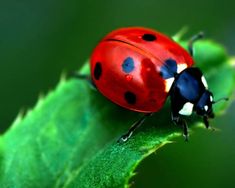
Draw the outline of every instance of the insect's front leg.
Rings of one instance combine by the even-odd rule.
[[[172,121],[177,125],[181,126],[183,130],[183,136],[185,137],[185,141],[188,141],[189,135],[188,129],[187,122],[179,116],[176,116],[172,115]]]

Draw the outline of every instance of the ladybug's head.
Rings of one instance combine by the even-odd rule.
[[[201,96],[197,103],[194,107],[197,114],[203,116],[210,117],[208,118],[213,118],[214,116],[212,105],[214,104],[213,98],[213,94],[210,91],[206,90],[205,91]]]
[[[206,119],[215,117],[214,116],[213,109],[213,104],[219,101],[223,100],[227,100],[227,98],[222,98],[217,101],[214,101],[212,92],[208,91],[208,86],[205,78],[199,68],[194,67],[190,67],[185,69],[177,75],[170,91],[171,96],[172,108],[173,114],[178,114],[187,116],[191,115],[193,111],[197,113],[198,115],[202,116]]]
[[[195,106],[195,110],[197,114],[208,118],[214,118],[213,108],[213,104],[214,104],[222,100],[227,100],[229,99],[225,97],[223,98],[218,99],[220,100],[214,101],[213,96],[213,95],[210,91],[206,90],[204,91],[206,92],[204,92]]]

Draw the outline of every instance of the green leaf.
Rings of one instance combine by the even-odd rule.
[[[140,114],[123,109],[110,102],[96,91],[92,89],[86,81],[69,78],[61,80],[55,90],[51,91],[45,98],[40,98],[33,110],[30,110],[23,119],[20,114],[11,127],[0,139],[0,167],[1,172],[0,181],[1,187],[34,187],[32,188],[42,187],[128,187],[128,180],[134,175],[134,171],[137,165],[146,157],[164,145],[171,142],[172,138],[181,135],[181,129],[170,122],[170,114],[169,103],[166,104],[162,110],[151,117],[144,124],[132,137],[128,142],[120,144],[116,142],[120,135],[126,131],[129,127],[140,115]],[[231,65],[231,60],[224,53],[224,48],[214,42],[206,41],[197,42],[196,51],[196,58],[198,63],[203,69],[208,80],[210,88],[214,93],[216,98],[224,96],[230,96],[234,90],[234,71]],[[228,103],[216,104],[215,109],[216,114],[222,111]],[[87,64],[82,71],[88,72]],[[196,119],[193,124],[197,124]]]

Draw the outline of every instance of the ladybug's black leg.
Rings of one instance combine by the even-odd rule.
[[[173,122],[177,125],[181,126],[183,130],[183,136],[185,137],[185,141],[188,141],[188,135],[189,137],[188,130],[188,129],[186,121],[180,117],[179,112],[183,107],[186,102],[179,94],[180,93],[174,92],[174,95],[171,95],[171,117]]]
[[[207,116],[203,116],[203,121],[206,128],[209,129],[209,128],[213,131],[217,130],[215,128],[210,126],[208,119],[209,118],[211,118]]]
[[[211,126],[209,124],[208,117],[207,116],[203,116],[203,120],[204,124],[207,129]]]
[[[198,40],[203,38],[204,37],[204,33],[203,32],[199,32],[199,33],[193,36],[192,37],[189,41],[188,45],[188,49],[191,56],[195,55],[194,54],[193,46],[194,42]]]
[[[187,124],[185,120],[179,117],[172,117],[172,121],[177,125],[181,126],[183,130],[183,136],[185,137],[185,141],[188,141],[189,133],[188,132],[188,128]]]
[[[95,89],[97,89],[96,86],[89,75],[81,74],[80,74],[76,72],[75,73],[74,72],[72,76],[75,78],[85,80]]]
[[[133,124],[127,132],[128,133],[123,134],[118,140],[118,142],[126,142],[131,136],[136,129],[142,125],[147,118],[148,117],[152,115],[154,113],[146,113],[148,114],[144,114],[144,116],[143,116]]]

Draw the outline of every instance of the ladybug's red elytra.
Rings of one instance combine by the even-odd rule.
[[[135,129],[143,123],[146,117],[160,110],[163,106],[168,96],[170,97],[171,103],[172,118],[173,122],[182,126],[186,140],[188,135],[187,125],[181,116],[190,116],[194,110],[199,115],[203,117],[204,124],[209,128],[208,118],[214,118],[212,106],[214,102],[213,95],[209,90],[205,79],[201,71],[197,68],[193,67],[194,61],[192,57],[193,51],[192,45],[197,39],[202,38],[202,34],[200,33],[192,38],[189,43],[189,53],[177,43],[165,35],[159,32],[150,29],[138,27],[131,27],[114,30],[101,40],[95,48],[91,56],[90,64],[91,70],[91,80],[98,90],[106,97],[113,102],[121,106],[130,110],[144,113],[144,116],[132,125],[129,131],[120,138],[121,141],[126,141],[132,134]]]

